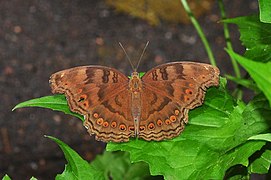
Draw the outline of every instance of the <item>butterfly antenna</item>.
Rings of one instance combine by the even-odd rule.
[[[135,71],[137,70],[135,69],[133,64],[132,64],[131,60],[123,46],[119,41],[120,48],[121,47],[125,54],[134,72]]]
[[[137,70],[139,66],[140,62],[142,59],[147,47],[149,43],[149,42],[148,40],[143,50],[139,60],[138,62],[135,70]]]

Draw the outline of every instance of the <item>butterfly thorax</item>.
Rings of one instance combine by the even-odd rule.
[[[129,83],[129,88],[131,91],[132,92],[136,94],[137,93],[141,91],[142,89],[142,84],[141,80],[139,76],[139,73],[137,72],[133,72],[131,75],[131,77]]]

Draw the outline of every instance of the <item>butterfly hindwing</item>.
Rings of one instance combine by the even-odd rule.
[[[142,92],[141,96],[142,98],[142,110],[141,119],[139,125],[139,137],[149,141],[154,140],[159,141],[165,139],[170,139],[178,135],[183,130],[185,123],[188,119],[188,109],[183,108],[170,97],[156,92],[152,89],[147,88],[147,85]]]

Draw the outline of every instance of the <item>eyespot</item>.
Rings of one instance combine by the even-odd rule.
[[[103,118],[98,118],[96,122],[98,125],[102,125],[104,121]]]
[[[186,88],[185,93],[188,94],[192,95],[193,93],[191,89],[187,89]]]
[[[153,124],[152,122],[148,124],[148,129],[151,130],[155,129],[155,127],[154,122]]]
[[[178,116],[180,112],[177,108],[174,112],[175,115]]]
[[[168,118],[167,120],[166,118],[165,123],[167,125],[171,124],[171,122]]]
[[[86,100],[83,104],[83,106],[88,107],[89,105],[87,101]]]
[[[130,126],[128,127],[129,131],[135,131],[135,127],[134,126]]]
[[[108,127],[109,125],[110,124],[106,121],[103,122],[103,127]]]
[[[111,122],[111,127],[114,128],[118,127],[117,126],[117,123],[114,121]]]
[[[141,125],[139,128],[140,131],[144,131],[145,130],[145,126]]]
[[[119,129],[122,131],[125,131],[126,130],[126,126],[124,124],[120,124],[122,125],[119,125]]]
[[[191,99],[187,96],[184,96],[184,101],[189,101]]]
[[[156,123],[158,126],[162,126],[163,122],[160,118],[159,121],[158,119]]]
[[[170,121],[173,122],[175,122],[177,120],[176,116],[172,115],[170,117]]]
[[[84,101],[87,97],[88,96],[84,94],[80,96],[78,102],[80,102]]]
[[[96,118],[100,117],[99,116],[99,114],[95,112],[94,114],[93,112],[93,117]]]

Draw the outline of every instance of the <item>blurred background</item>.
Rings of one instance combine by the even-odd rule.
[[[10,110],[18,103],[31,99],[43,96],[51,95],[48,81],[51,74],[57,71],[75,66],[95,64],[113,67],[129,75],[132,70],[123,52],[117,43],[121,41],[135,65],[146,42],[150,41],[149,45],[138,70],[144,72],[157,65],[167,62],[179,60],[190,60],[209,63],[205,50],[194,28],[189,22],[179,0],[135,0],[124,1],[118,0],[81,0],[65,1],[43,0],[0,0],[0,140],[0,178],[7,174],[14,179],[28,179],[32,176],[41,179],[53,179],[57,173],[61,173],[64,169],[65,160],[61,151],[55,143],[44,137],[44,135],[50,135],[59,138],[73,148],[85,159],[89,161],[93,160],[97,154],[101,154],[104,150],[105,144],[97,141],[87,133],[80,120],[68,115],[47,109],[35,108],[27,108],[19,109],[13,112]],[[220,18],[220,13],[217,2],[212,0],[190,0],[190,4],[193,11],[196,15],[210,43],[222,75],[226,73],[232,74],[232,67],[228,55],[224,52],[225,43],[223,35],[223,24],[218,22]],[[236,1],[224,0],[227,17],[233,17],[253,14],[258,12],[257,0],[242,0]],[[244,50],[239,41],[239,34],[235,26],[230,26],[234,50],[242,54]]]

